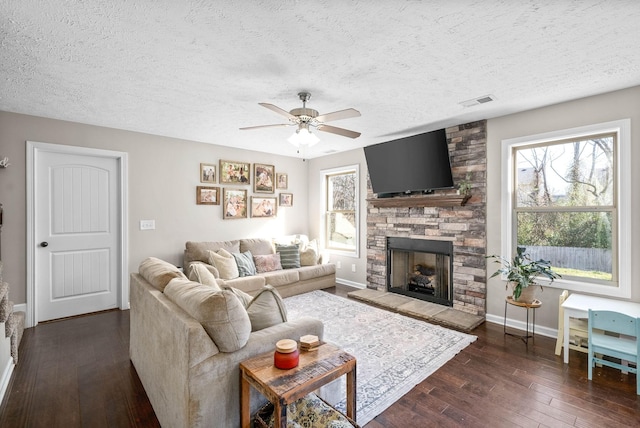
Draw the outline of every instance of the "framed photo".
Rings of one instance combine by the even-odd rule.
[[[221,184],[243,184],[250,185],[250,163],[220,160],[220,167],[219,171],[220,181]]]
[[[275,189],[275,169],[273,165],[257,164],[257,162],[254,166],[254,192],[259,193],[274,193]]]
[[[216,183],[216,166],[211,164],[200,163],[200,181],[203,183]]]
[[[223,219],[234,219],[247,218],[247,191],[238,189],[224,189],[223,190]]]
[[[279,198],[279,206],[284,207],[292,207],[293,205],[293,194],[291,193],[280,193]]]
[[[276,176],[276,185],[277,189],[287,189],[288,187],[288,174],[284,173],[277,173]]]
[[[275,197],[261,197],[251,196],[251,217],[259,218],[260,217],[272,217],[276,216],[276,212],[277,210],[276,206],[277,200]]]
[[[196,203],[199,205],[220,205],[220,187],[201,186],[197,186],[196,191]]]

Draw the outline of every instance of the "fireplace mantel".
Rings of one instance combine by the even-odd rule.
[[[375,207],[386,208],[419,207],[434,207],[457,206],[464,206],[470,198],[470,195],[447,194],[440,194],[436,195],[406,196],[387,198],[372,198],[366,200],[370,203]]]

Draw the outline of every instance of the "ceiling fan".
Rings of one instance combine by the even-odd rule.
[[[311,133],[311,126],[319,131],[331,133],[351,138],[355,138],[360,137],[361,133],[333,126],[326,125],[326,122],[361,116],[360,111],[351,108],[320,115],[318,111],[313,109],[307,108],[306,104],[312,96],[309,92],[299,92],[298,95],[303,104],[303,108],[295,108],[288,112],[272,104],[266,103],[260,103],[258,104],[273,111],[283,116],[289,120],[289,123],[253,126],[240,128],[240,130],[250,130],[262,128],[292,126],[297,125],[296,133],[288,140],[295,145],[312,145],[320,140]]]

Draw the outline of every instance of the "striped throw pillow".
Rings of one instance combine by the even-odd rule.
[[[242,253],[232,253],[235,259],[238,269],[240,277],[251,276],[256,275],[256,267],[254,263],[252,253],[249,251]]]
[[[276,244],[276,253],[280,253],[281,264],[283,269],[300,268],[300,259],[299,246],[298,244],[286,245]]]

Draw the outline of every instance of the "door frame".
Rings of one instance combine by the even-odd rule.
[[[26,181],[27,187],[26,191],[27,207],[26,215],[27,227],[27,268],[26,277],[27,281],[26,327],[33,327],[38,324],[37,313],[37,301],[36,297],[37,289],[35,282],[35,250],[36,246],[35,225],[35,215],[38,207],[35,198],[35,187],[37,170],[38,154],[42,152],[48,152],[98,157],[104,157],[116,159],[118,165],[119,183],[118,191],[120,208],[119,213],[120,219],[120,255],[117,278],[119,283],[117,300],[118,306],[121,310],[129,309],[128,245],[128,153],[108,150],[66,145],[27,141],[26,150]]]

